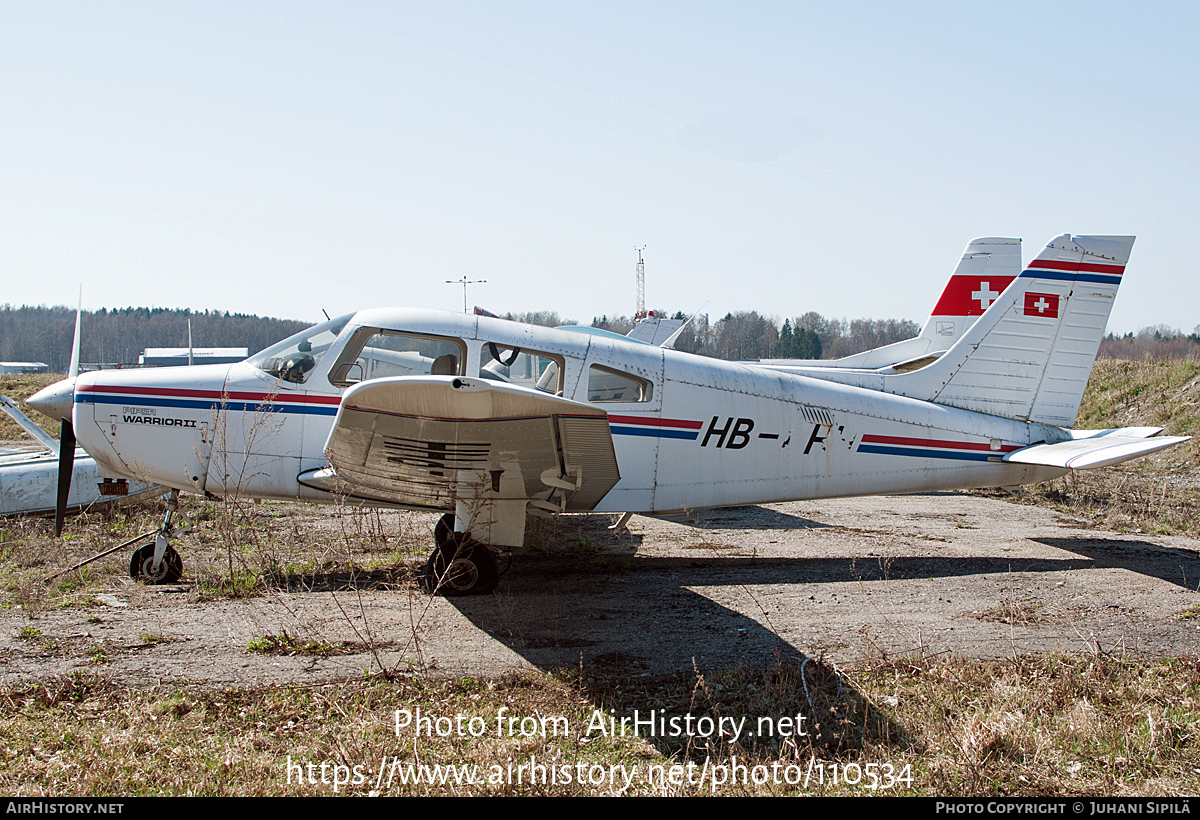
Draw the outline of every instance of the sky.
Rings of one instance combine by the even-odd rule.
[[[782,319],[813,310],[830,317],[925,319],[968,241],[979,236],[1020,236],[1026,262],[1058,233],[1138,235],[1108,329],[1121,333],[1160,323],[1189,332],[1200,324],[1200,281],[1189,253],[1200,188],[1200,50],[1194,46],[1200,3],[888,3],[12,2],[0,0],[0,304],[74,304],[82,281],[84,308],[139,306],[223,310],[313,321],[366,307],[409,306],[462,310],[463,288],[445,280],[473,279],[468,300],[496,313],[547,310],[581,321],[634,312],[636,248],[645,246],[647,307],[687,313],[753,310]]]

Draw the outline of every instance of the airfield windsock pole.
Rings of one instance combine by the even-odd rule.
[[[634,247],[638,254],[638,260],[636,268],[636,304],[635,321],[639,320],[646,317],[644,286],[644,261],[642,256],[642,252],[646,246],[640,248]]]
[[[463,304],[464,305],[463,312],[468,314],[467,299],[467,287],[469,284],[480,283],[486,283],[488,280],[468,280],[466,276],[464,275],[461,280],[445,280],[446,283],[458,284],[462,284],[464,289]]]

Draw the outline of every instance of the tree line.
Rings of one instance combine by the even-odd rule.
[[[684,329],[675,346],[679,350],[724,359],[738,360],[784,358],[814,359],[838,358],[913,337],[919,334],[921,326],[910,320],[842,319],[828,318],[811,311],[794,318],[785,318],[780,326],[775,319],[754,311],[730,313],[712,323],[707,314],[698,315]],[[625,334],[634,326],[633,320],[626,316],[594,318],[592,325]],[[670,318],[687,319],[681,311]],[[669,314],[656,311],[661,317]]]
[[[252,354],[309,326],[306,322],[217,311],[198,312],[184,309],[128,308],[83,311],[81,318],[81,362],[111,365],[133,365],[146,347],[188,347],[188,319],[191,323],[193,346],[198,347],[246,347]],[[52,371],[65,372],[69,365],[74,335],[76,309],[63,306],[15,306],[6,303],[0,307],[0,361],[46,362]]]
[[[921,326],[911,320],[827,318],[816,312],[809,312],[777,325],[775,320],[752,311],[729,314],[710,326],[708,315],[697,316],[681,335],[676,345],[677,349],[725,359],[767,359],[771,358],[836,359],[910,338],[919,334]],[[1200,358],[1200,324],[1189,334],[1165,325],[1155,325],[1122,335],[1109,334],[1102,339],[1098,353],[1103,358],[1144,359]],[[625,334],[635,325],[629,316],[605,317],[594,318],[592,325]],[[685,315],[678,311],[670,318],[685,319]]]
[[[1099,353],[1101,357],[1120,359],[1151,359],[1156,360],[1186,358],[1200,358],[1200,324],[1189,334],[1185,334],[1181,331],[1164,325],[1156,325],[1142,328],[1136,333],[1129,333],[1119,336],[1110,333],[1101,342]]]
[[[680,350],[723,359],[838,358],[915,337],[921,326],[909,320],[827,318],[813,311],[778,321],[755,311],[731,312],[712,323],[708,314],[699,314],[687,325],[674,346]],[[195,347],[247,347],[250,355],[311,325],[307,322],[218,311],[131,307],[82,312],[81,362],[132,366],[146,347],[187,347],[189,318]],[[14,306],[0,304],[0,361],[45,361],[54,372],[65,372],[69,364],[74,330],[75,309],[63,306]],[[1200,358],[1200,325],[1190,335],[1159,324],[1120,336],[1109,334],[1101,343],[1099,356],[1111,358]],[[551,310],[504,314],[502,318],[547,326],[580,324]],[[595,316],[590,325],[624,335],[635,326],[631,316]],[[682,312],[655,311],[656,315],[686,320]]]

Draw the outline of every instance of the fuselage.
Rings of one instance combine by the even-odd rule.
[[[336,496],[302,483],[301,477],[326,466],[324,448],[346,388],[371,378],[429,374],[480,377],[519,385],[606,409],[621,479],[595,507],[597,511],[656,512],[824,497],[901,493],[1028,483],[1061,475],[1064,470],[1002,462],[1004,454],[1038,442],[1066,439],[1061,429],[1011,420],[783,372],[677,352],[619,337],[531,326],[487,317],[431,311],[376,309],[321,324],[239,364],[87,373],[76,381],[73,421],[79,442],[107,474],[210,494],[333,502]]]

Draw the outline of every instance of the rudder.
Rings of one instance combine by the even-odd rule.
[[[1030,271],[1037,269],[1042,279],[1057,275],[1062,282],[1073,273],[1072,287],[1054,345],[1030,415],[1029,421],[1065,427],[1073,426],[1135,237],[1076,236],[1072,241],[1080,251],[1060,252],[1059,256],[1073,256],[1079,259],[1046,258],[1045,253],[1031,264]]]

